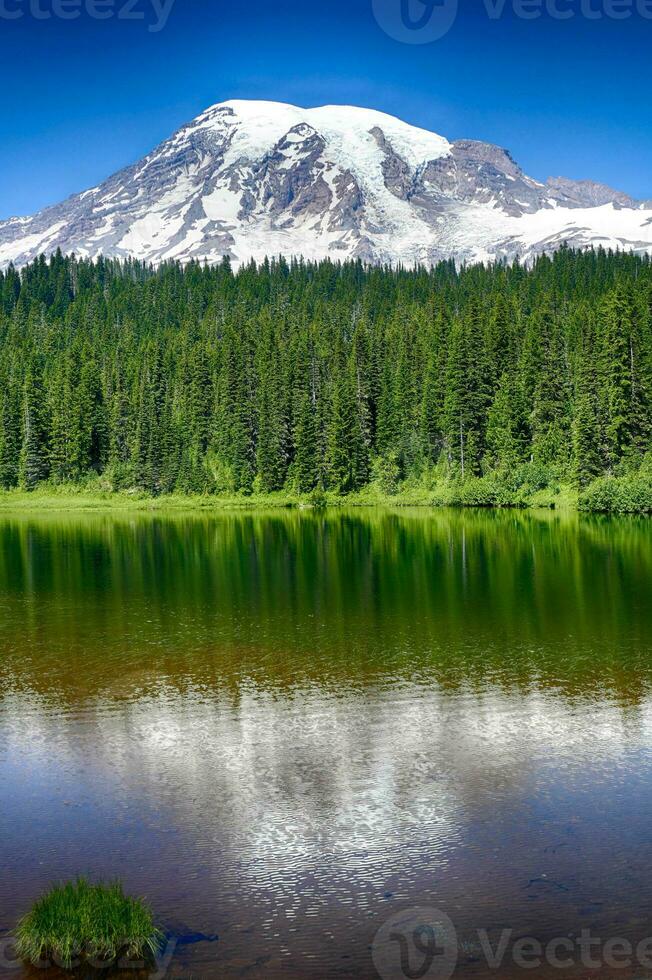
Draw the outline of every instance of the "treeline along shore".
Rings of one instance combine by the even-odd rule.
[[[360,263],[272,261],[233,270],[227,258],[218,265],[168,263],[156,268],[131,260],[85,260],[59,255],[0,273],[0,487],[6,491],[67,488],[166,495],[288,496],[293,499],[397,499],[483,505],[508,505],[575,500],[587,510],[652,512],[652,265],[648,256],[563,248],[528,267],[518,263],[461,267],[446,261],[430,270],[368,267]]]

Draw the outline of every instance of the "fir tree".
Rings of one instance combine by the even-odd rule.
[[[23,386],[22,448],[19,465],[19,478],[21,486],[28,490],[32,490],[49,475],[48,466],[48,452],[44,414],[44,398],[42,372],[38,364],[35,360],[27,370]]]

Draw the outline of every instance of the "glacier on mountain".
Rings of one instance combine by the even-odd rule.
[[[543,184],[525,175],[506,150],[477,140],[450,141],[378,111],[340,105],[309,109],[271,102],[229,101],[211,107],[166,140],[141,161],[120,171],[99,185],[29,217],[0,221],[0,266],[21,265],[58,249],[81,256],[131,256],[156,263],[170,259],[218,261],[228,254],[235,264],[280,254],[311,259],[360,258],[371,263],[431,264],[446,257],[464,261],[529,258],[565,243],[578,247],[600,246],[643,252],[652,251],[652,202],[640,202],[598,183],[553,177]]]

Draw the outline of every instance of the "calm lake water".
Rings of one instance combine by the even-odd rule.
[[[179,940],[168,977],[377,978],[371,947],[382,924],[411,908],[434,907],[450,916],[460,941],[457,977],[523,976],[510,955],[492,972],[478,949],[478,929],[497,942],[503,929],[544,942],[591,928],[597,938],[623,937],[634,943],[652,935],[652,522],[526,513],[361,511],[329,514],[228,514],[163,517],[135,515],[0,516],[0,940],[51,881],[80,874],[122,878],[128,891],[148,897],[166,931]],[[594,976],[578,964],[534,971],[537,976]],[[652,976],[637,964],[629,970],[600,969],[600,976]],[[5,968],[2,975],[43,977],[43,971]]]

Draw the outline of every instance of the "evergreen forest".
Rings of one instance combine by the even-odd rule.
[[[233,270],[227,258],[216,266],[168,263],[156,268],[131,260],[84,260],[58,254],[0,274],[0,487],[6,490],[73,485],[152,494],[351,494],[373,488],[387,496],[443,485],[472,488],[467,503],[512,503],[548,486],[569,486],[596,509],[652,509],[652,265],[649,257],[596,250],[577,252],[565,247],[526,266],[520,263],[465,266],[444,262],[431,269],[373,268],[360,263],[266,261]]]

